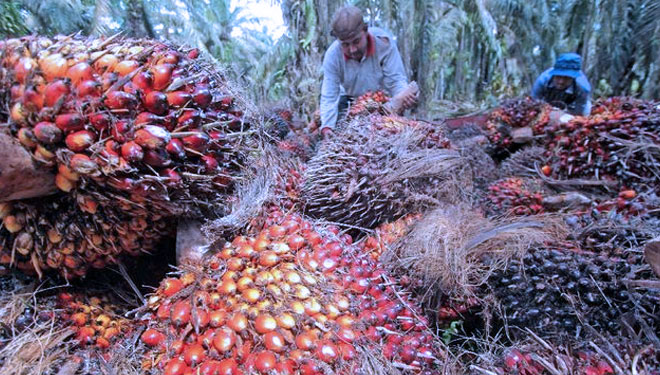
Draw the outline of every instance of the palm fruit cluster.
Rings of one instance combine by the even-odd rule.
[[[413,225],[421,216],[421,214],[409,214],[393,222],[385,223],[376,228],[374,234],[368,236],[358,243],[363,253],[371,255],[374,261],[378,261],[388,245],[392,244],[403,237]]]
[[[510,149],[512,145],[511,131],[517,128],[530,127],[534,130],[534,134],[543,134],[546,125],[548,124],[551,107],[542,101],[538,101],[526,96],[525,98],[514,99],[503,102],[499,107],[491,112],[484,126],[487,135],[492,145],[499,151],[505,151]]]
[[[348,114],[348,119],[355,117],[367,115],[371,113],[379,113],[384,114],[384,104],[388,102],[390,98],[382,91],[376,91],[374,92],[368,92],[356,99],[351,105]]]
[[[548,365],[554,368],[563,368],[557,363],[561,361],[568,372],[573,374],[586,375],[608,375],[616,373],[603,357],[592,351],[577,351],[569,355],[563,354],[558,358],[556,352],[550,353],[545,353],[547,349],[532,352],[528,351],[522,351],[514,348],[509,350],[501,361],[495,367],[498,374],[509,375],[542,375],[549,374]],[[554,357],[560,359],[557,361],[548,359],[543,357]]]
[[[69,327],[75,332],[75,342],[82,347],[94,347],[101,350],[111,349],[113,345],[124,340],[135,330],[136,326],[133,321],[123,317],[123,313],[127,310],[123,307],[115,304],[105,295],[91,295],[75,292],[62,292],[57,295],[56,309],[55,313],[62,325]]]
[[[373,228],[382,223],[395,220],[420,208],[420,204],[427,205],[446,195],[447,182],[452,181],[459,174],[456,170],[460,159],[458,153],[449,149],[450,143],[440,130],[426,123],[410,120],[397,116],[371,115],[355,119],[340,133],[334,138],[323,142],[315,156],[308,162],[303,176],[302,197],[305,213],[314,217],[361,227]]]
[[[497,181],[489,186],[487,199],[492,211],[500,213],[508,212],[518,215],[529,215],[544,213],[543,200],[543,191],[538,185],[527,179],[516,177],[511,177]]]
[[[507,269],[495,272],[489,279],[488,286],[499,302],[499,316],[503,324],[531,329],[542,337],[554,340],[579,337],[577,333],[584,330],[582,325],[588,325],[601,332],[617,333],[621,327],[621,320],[624,315],[631,312],[640,313],[651,327],[659,325],[657,311],[660,295],[639,290],[627,285],[624,280],[652,279],[651,271],[620,257],[583,251],[570,244],[531,249],[522,259],[512,260]]]
[[[433,339],[413,300],[388,278],[387,273],[366,254],[361,254],[348,235],[338,236],[338,228],[332,227],[316,230],[307,220],[275,210],[266,221],[267,226],[254,237],[239,236],[230,241],[200,269],[183,270],[182,274],[165,279],[148,301],[151,313],[146,316],[148,327],[141,335],[142,342],[149,348],[144,365],[145,373],[170,375],[183,374],[356,374],[366,364],[362,356],[365,350],[382,357],[382,366],[395,366],[405,373],[431,373],[437,360],[443,353],[433,343]]]
[[[47,203],[58,212],[57,218],[37,201],[11,203],[11,215],[3,215],[4,226],[0,230],[0,250],[4,261],[10,257],[13,264],[31,263],[42,268],[54,268],[67,277],[83,275],[89,266],[99,267],[116,261],[118,254],[154,250],[155,240],[163,236],[163,230],[174,217],[211,215],[222,208],[242,161],[241,150],[247,148],[243,115],[223,76],[197,56],[197,50],[178,49],[160,42],[112,38],[102,39],[24,37],[0,42],[0,87],[3,108],[8,108],[8,129],[41,164],[57,173],[55,183],[61,192]],[[75,262],[65,263],[58,254],[70,255],[71,251],[80,255]],[[83,255],[89,252],[98,252],[98,257]],[[38,239],[45,232],[53,235]]]
[[[579,178],[615,181],[619,188],[646,189],[650,188],[657,192],[660,163],[660,155],[655,150],[660,143],[660,110],[653,103],[634,99],[612,98],[602,104],[598,103],[594,115],[587,117],[577,117],[565,123],[557,123],[545,129],[546,138],[544,145],[548,162],[548,175],[558,179],[572,179]]]

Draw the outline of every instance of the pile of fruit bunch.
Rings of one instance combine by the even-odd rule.
[[[552,368],[563,368],[558,364],[561,362],[566,370],[573,374],[588,375],[613,375],[615,372],[605,359],[595,352],[591,351],[577,351],[569,353],[571,355],[561,354],[557,354],[557,352],[548,352],[547,348],[536,348],[534,351],[514,349],[509,350],[500,363],[496,364],[492,370],[497,370],[496,373],[506,375],[520,374],[523,375],[543,375],[551,373],[547,366],[552,366]]]
[[[367,115],[371,113],[378,113],[385,114],[383,105],[391,99],[382,91],[376,91],[374,92],[368,92],[358,98],[351,104],[347,118],[349,119],[355,117]]]
[[[631,286],[623,280],[644,280],[653,278],[652,272],[645,266],[621,257],[604,253],[594,253],[581,250],[572,243],[567,243],[532,249],[521,259],[513,259],[505,270],[496,272],[489,278],[488,287],[500,304],[499,318],[510,327],[529,328],[548,340],[561,340],[584,336],[583,324],[587,324],[599,331],[617,334],[622,327],[621,319],[628,313],[638,313],[651,327],[660,325],[656,309],[660,299],[660,294],[646,292]]]
[[[111,38],[103,40],[72,37],[45,38],[32,36],[0,42],[0,89],[3,108],[9,108],[7,128],[41,165],[56,172],[55,184],[61,190],[50,202],[59,212],[72,218],[89,213],[85,223],[63,221],[35,200],[12,205],[12,215],[4,215],[4,224],[0,232],[0,247],[5,260],[9,254],[13,263],[32,263],[42,268],[54,268],[67,277],[83,275],[93,262],[95,267],[115,262],[117,256],[125,252],[152,251],[154,241],[145,240],[138,246],[124,246],[119,237],[132,244],[135,237],[163,237],[162,227],[173,217],[210,215],[222,208],[240,168],[243,150],[247,149],[243,114],[225,78],[199,57],[197,50],[178,49],[158,41]],[[48,262],[52,252],[67,254],[72,251],[78,255],[74,267],[64,266],[58,261]],[[79,247],[83,242],[100,256],[90,262],[83,255],[87,250]],[[38,234],[49,232],[54,227],[53,236],[46,237],[46,242],[33,238]],[[30,243],[21,252],[15,251],[16,243]],[[90,231],[99,235],[98,241],[86,236]],[[121,225],[132,220],[141,222],[136,226]]]
[[[450,148],[450,143],[439,129],[428,124],[393,115],[387,116],[372,114],[351,121],[336,137],[326,140],[320,145],[317,153],[308,163],[303,175],[302,198],[305,205],[305,213],[313,217],[360,227],[373,228],[383,223],[397,219],[420,208],[420,204],[426,206],[446,195],[446,189],[461,175],[456,169],[464,166],[458,153]]]
[[[518,215],[529,215],[544,213],[543,200],[543,192],[540,186],[531,180],[517,177],[511,177],[494,182],[488,187],[487,206],[493,211],[499,213],[509,212]]]
[[[607,100],[604,104],[597,104],[593,115],[588,117],[577,117],[565,123],[558,123],[546,128],[546,138],[544,142],[548,164],[548,175],[556,179],[591,179],[613,181],[619,188],[638,189],[653,187],[657,193],[660,168],[660,153],[656,151],[660,142],[660,110],[653,103],[634,99],[616,98]]]
[[[106,295],[93,295],[89,293],[69,292],[60,292],[57,296],[55,309],[48,312],[56,317],[62,325],[73,329],[76,344],[82,347],[93,347],[107,353],[107,349],[112,349],[112,346],[125,340],[135,330],[136,326],[131,320],[122,317],[127,308],[116,304]]]
[[[200,268],[191,268],[176,276],[165,279],[148,301],[147,328],[140,337],[148,349],[143,370],[149,374],[317,374],[359,374],[367,364],[363,353],[371,353],[385,369],[391,366],[405,373],[423,374],[432,373],[443,353],[434,340],[413,299],[388,278],[387,273],[367,255],[361,254],[348,235],[340,235],[336,227],[314,228],[310,222],[299,217],[274,211],[266,221],[267,226],[254,237],[237,236]]]
[[[510,149],[512,145],[511,131],[517,128],[532,127],[534,134],[543,134],[545,128],[549,122],[551,107],[544,102],[535,100],[530,97],[513,99],[503,102],[501,106],[492,111],[489,115],[484,126],[486,134],[492,145],[499,151],[505,151]]]

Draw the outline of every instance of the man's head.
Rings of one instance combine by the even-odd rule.
[[[561,90],[565,89],[572,84],[577,77],[581,75],[581,69],[582,61],[580,55],[573,53],[566,53],[559,56],[556,61],[553,68],[550,73],[552,77],[552,82],[554,86]]]
[[[362,11],[358,8],[353,6],[347,6],[338,10],[333,17],[332,25],[332,35],[338,38],[343,53],[350,58],[356,60],[360,60],[365,55],[367,48],[367,26],[363,19]]]

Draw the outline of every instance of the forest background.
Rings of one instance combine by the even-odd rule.
[[[162,39],[199,48],[226,69],[228,76],[243,87],[252,101],[265,109],[276,106],[294,109],[303,121],[309,120],[317,108],[322,74],[321,64],[324,51],[334,39],[330,35],[330,21],[335,10],[348,2],[365,10],[369,24],[389,29],[394,35],[410,78],[418,82],[421,88],[420,104],[416,111],[418,115],[427,118],[447,117],[494,106],[503,99],[527,94],[535,77],[551,65],[558,54],[565,52],[579,52],[583,58],[583,68],[592,83],[595,97],[623,95],[652,99],[660,99],[660,0],[366,0],[260,0],[265,5],[282,11],[284,32],[280,37],[266,27],[260,28],[264,21],[244,7],[245,1],[211,0],[1,0],[0,5],[0,38],[33,34],[48,35],[80,33],[84,35],[105,36],[121,33],[129,37]]]

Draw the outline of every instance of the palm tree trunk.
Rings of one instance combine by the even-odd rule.
[[[128,26],[127,29],[129,35],[135,37],[145,37],[154,38],[154,31],[146,13],[143,0],[126,0],[126,21]]]

